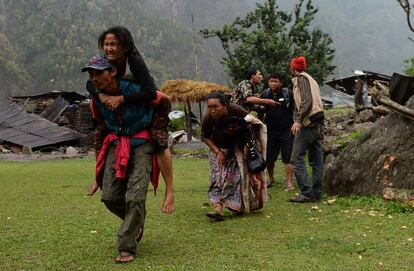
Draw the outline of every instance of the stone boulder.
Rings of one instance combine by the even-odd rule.
[[[385,188],[410,189],[414,189],[414,120],[409,119],[397,113],[391,113],[386,116],[381,118],[374,123],[359,137],[351,142],[337,156],[326,163],[324,179],[325,191],[330,195],[339,195],[344,196],[353,194],[362,195],[380,195]],[[414,95],[407,104],[408,107],[414,108]]]

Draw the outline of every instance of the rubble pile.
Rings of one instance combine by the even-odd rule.
[[[336,156],[354,139],[372,127],[375,121],[384,116],[375,112],[371,109],[366,109],[357,113],[353,108],[342,108],[344,109],[327,111],[325,118],[325,125],[323,142],[325,155],[329,160]]]

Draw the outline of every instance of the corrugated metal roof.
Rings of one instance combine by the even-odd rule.
[[[7,107],[4,111],[0,112],[0,140],[1,140],[24,146],[29,146],[32,148],[37,148],[49,145],[72,141],[79,139],[84,136],[83,135],[69,128],[60,126],[37,115],[27,113],[16,105],[12,104],[7,106]]]
[[[330,86],[333,88],[349,95],[354,95],[355,93],[354,87],[355,85],[355,81],[356,79],[360,79],[364,81],[371,80],[378,80],[382,81],[389,82],[391,78],[390,76],[368,71],[362,70],[364,71],[360,71],[363,75],[360,74],[356,75],[356,74],[349,76],[339,78],[335,78],[331,80],[327,81],[323,83]]]
[[[60,96],[56,98],[53,103],[46,108],[46,109],[41,112],[40,116],[54,123],[59,116],[67,107],[70,103],[61,96]]]
[[[8,97],[13,100],[18,99],[25,99],[29,98],[30,99],[49,98],[56,98],[60,96],[70,102],[77,101],[81,101],[89,98],[88,97],[88,96],[75,92],[57,91],[53,91],[51,92],[33,95],[19,96],[14,96]]]

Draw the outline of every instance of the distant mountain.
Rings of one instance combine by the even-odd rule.
[[[333,41],[333,46],[336,50],[335,65],[338,67],[334,74],[336,76],[348,74],[355,69],[364,69],[386,74],[391,74],[394,72],[402,72],[404,65],[403,60],[414,56],[414,44],[408,40],[408,36],[414,36],[409,30],[405,19],[405,15],[396,0],[366,0],[362,1],[358,0],[313,0],[313,4],[320,9],[316,16],[315,22],[321,29],[332,37]],[[291,9],[293,0],[278,0],[279,7],[285,9]]]
[[[137,45],[147,62],[159,86],[167,79],[179,78],[195,79],[196,75],[194,65],[192,16],[196,32],[204,28],[221,28],[223,24],[231,22],[238,16],[243,16],[254,9],[256,1],[252,0],[125,0],[119,1],[95,0],[66,0],[18,1],[0,0],[0,91],[3,96],[35,93],[53,90],[83,90],[87,75],[79,72],[88,57],[97,53],[97,36],[107,27],[120,24],[129,28],[134,35]],[[336,52],[335,65],[338,67],[333,76],[348,74],[354,69],[364,69],[389,74],[395,71],[400,72],[404,68],[403,60],[413,56],[413,43],[406,38],[412,34],[408,30],[403,12],[395,0],[314,0],[313,2],[320,10],[316,16],[315,25],[331,35]],[[217,38],[205,40],[197,34],[200,79],[225,84],[227,76],[219,62],[224,53]],[[278,0],[278,5],[283,9],[291,9],[296,1],[288,0]]]
[[[123,25],[130,29],[135,38],[136,44],[143,55],[159,86],[166,80],[176,78],[195,79],[193,48],[193,39],[191,18],[194,14],[195,30],[208,26],[219,26],[248,11],[251,7],[243,0],[139,0],[108,1],[104,0],[75,0],[57,1],[53,0],[33,1],[14,1],[0,0],[0,65],[2,69],[0,76],[0,90],[4,96],[22,94],[43,92],[53,90],[83,90],[87,75],[80,73],[80,69],[90,56],[97,53],[97,37],[108,26]],[[217,42],[211,41],[206,42],[198,35],[201,79],[223,83],[226,77],[222,70],[214,51],[219,49]]]

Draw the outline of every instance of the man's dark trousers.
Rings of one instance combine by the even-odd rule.
[[[135,254],[137,248],[136,237],[138,230],[144,226],[146,212],[145,205],[147,193],[152,171],[152,161],[153,149],[152,145],[148,143],[144,143],[131,151],[126,178],[123,180],[117,180],[115,177],[114,160],[114,146],[111,146],[108,152],[105,167],[101,199],[109,210],[123,220],[120,227],[118,235],[118,250]]]
[[[302,194],[309,198],[319,200],[322,194],[323,176],[323,153],[321,141],[321,137],[323,128],[322,123],[318,123],[311,127],[302,127],[299,132],[295,137],[292,151],[291,162],[294,167],[294,173]],[[307,150],[309,163],[312,169],[312,178],[310,178],[305,161],[305,157]]]

